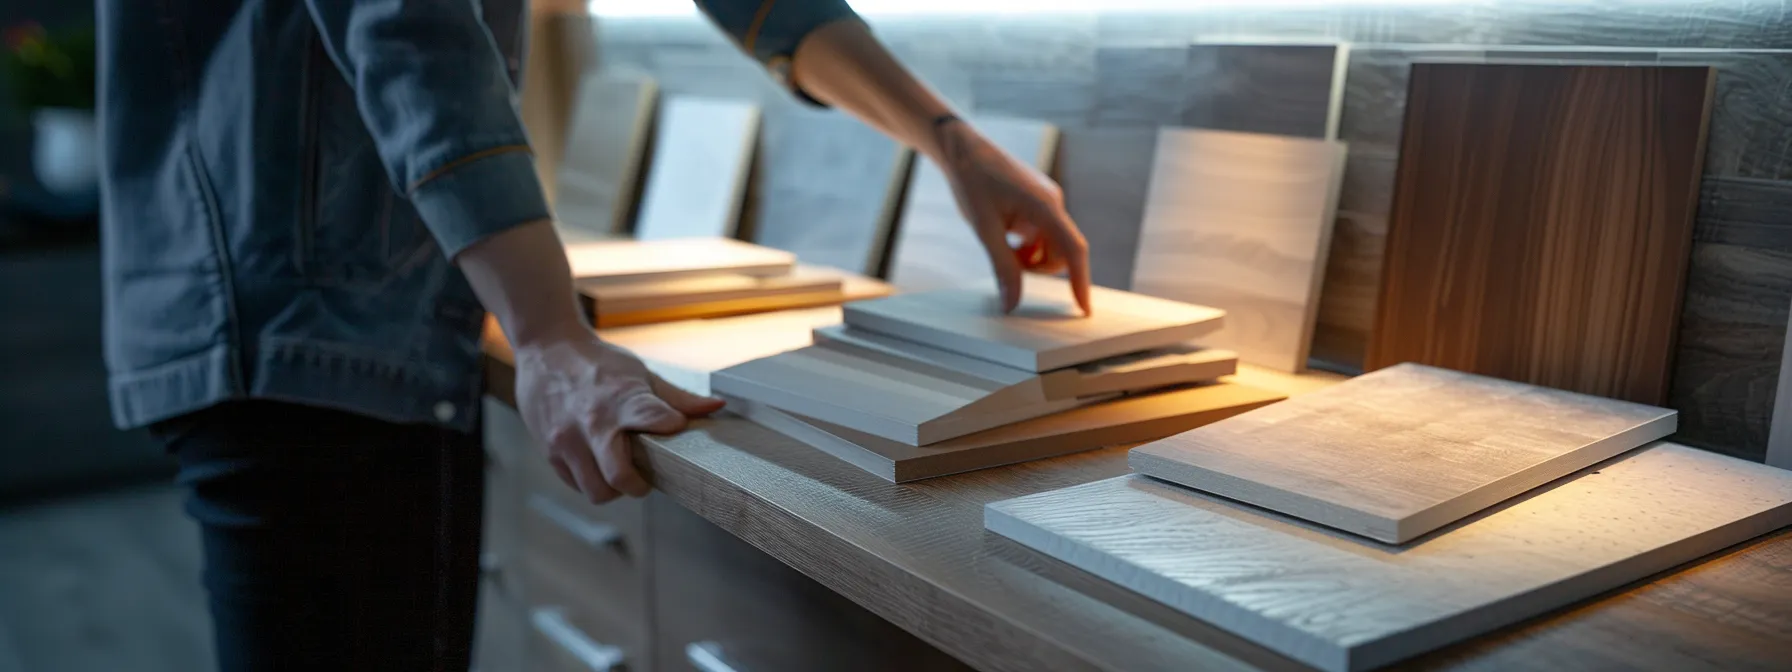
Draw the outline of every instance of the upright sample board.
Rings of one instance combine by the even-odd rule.
[[[658,93],[655,81],[645,75],[605,71],[583,78],[557,174],[555,218],[569,238],[614,236],[626,232],[633,208]]]
[[[1179,90],[1183,92],[1181,124],[1190,127],[1335,140],[1340,119],[1348,54],[1347,45],[1318,43],[1203,43],[1190,44],[1187,64]]]
[[[793,437],[892,482],[903,482],[1052,457],[1096,448],[1156,439],[1279,401],[1284,396],[1244,385],[1218,383],[1124,397],[999,427],[921,447],[914,446],[741,399],[729,399],[729,410],[767,427]]]
[[[1137,472],[1389,543],[1403,543],[1550,481],[1673,433],[1677,417],[1675,411],[1405,363],[1367,374],[1290,401],[1133,449],[1129,463]]]
[[[692,97],[668,97],[663,103],[640,214],[634,231],[636,239],[653,240],[709,236],[732,237],[736,234],[759,132],[761,112],[755,104],[743,101]]]
[[[1134,292],[1225,309],[1226,325],[1201,343],[1236,351],[1244,362],[1292,372],[1304,370],[1310,347],[1346,153],[1342,143],[1283,136],[1167,128],[1160,130],[1132,284]]]
[[[1075,221],[1088,244],[1093,283],[1107,287],[1125,290],[1132,289],[1133,269],[1138,250],[1157,143],[1157,130],[1153,128],[1064,128],[1056,167],[1068,214]]]
[[[1710,67],[1469,64],[1414,64],[1377,311],[1365,361],[1369,370],[1410,361],[1644,403],[1665,404],[1697,201],[1714,74]]]
[[[711,275],[781,276],[791,274],[796,266],[794,254],[725,238],[695,238],[657,241],[611,240],[566,245],[565,250],[574,278],[586,285],[627,283]]]
[[[1789,335],[1782,347],[1781,367],[1776,392],[1765,458],[1767,464],[1784,469],[1792,470],[1792,329],[1788,330]]]
[[[1336,672],[1374,668],[1542,614],[1792,524],[1792,473],[1664,441],[1601,465],[1406,547],[1385,546],[1142,476],[1125,476],[990,504],[984,520],[988,529],[1306,664]]]
[[[945,175],[929,158],[914,161],[913,175],[897,227],[888,277],[901,291],[922,291],[939,289],[995,287],[993,270],[984,247],[961,212]],[[1050,124],[1035,121],[981,116],[970,121],[994,144],[1018,159],[1044,171],[1050,170],[1058,141],[1058,130]]]
[[[845,324],[1030,372],[1043,372],[1125,354],[1176,345],[1218,330],[1225,313],[1216,309],[1093,286],[1094,314],[1085,318],[1075,304],[1066,280],[1026,273],[1021,303],[1011,314],[1003,314],[995,287],[919,292],[851,304],[845,308]]]
[[[873,276],[881,271],[902,189],[906,183],[912,151],[865,124],[838,111],[792,105],[768,112],[759,160],[760,176],[752,236],[757,243],[793,252],[804,263],[835,267]]]

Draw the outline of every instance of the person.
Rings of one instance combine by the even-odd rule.
[[[631,432],[671,433],[723,404],[667,384],[580,322],[567,266],[516,110],[515,89],[527,18],[524,0],[199,0],[181,3],[99,0],[105,347],[114,420],[122,428],[149,426],[177,459],[189,515],[201,524],[207,588],[221,670],[381,670],[466,669],[476,589],[483,465],[477,432],[482,382],[478,336],[487,310],[498,319],[516,354],[518,408],[559,476],[595,504],[649,490],[630,458]],[[988,254],[1006,307],[1019,301],[1021,269],[1069,272],[1078,302],[1088,311],[1087,248],[1050,180],[993,145],[889,55],[842,0],[707,0],[708,16],[807,100],[843,109],[938,162]]]

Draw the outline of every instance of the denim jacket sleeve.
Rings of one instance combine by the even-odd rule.
[[[478,240],[511,227],[550,216],[516,104],[507,65],[474,3],[467,0],[306,0],[328,55],[354,88],[359,111],[372,136],[391,183],[410,200],[449,259]]]
[[[790,61],[801,41],[813,30],[833,21],[857,17],[844,0],[696,0],[696,4],[748,54],[770,69],[787,87],[791,84],[788,71]],[[792,91],[808,103],[821,104],[793,85]]]

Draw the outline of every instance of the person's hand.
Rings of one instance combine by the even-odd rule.
[[[937,160],[953,190],[959,206],[988,253],[1002,298],[1004,311],[1012,311],[1021,300],[1021,272],[1026,271],[1053,274],[1067,270],[1075,299],[1085,314],[1092,314],[1088,252],[1086,241],[1066,211],[1060,188],[1042,173],[1000,149],[963,121],[951,120],[938,127],[941,157]],[[1018,247],[1010,247],[1009,233],[1020,240]]]
[[[670,384],[648,371],[636,357],[587,333],[516,350],[516,395],[519,409],[530,431],[545,444],[551,466],[565,484],[582,492],[594,505],[604,503],[622,495],[645,496],[651,488],[633,463],[630,433],[670,434],[684,429],[689,418],[710,414],[722,408],[723,401],[694,394]]]

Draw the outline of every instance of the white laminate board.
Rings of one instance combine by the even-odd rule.
[[[987,505],[984,524],[992,531],[1304,663],[1332,671],[1361,670],[1384,665],[1542,614],[1792,524],[1792,473],[1662,441],[1597,466],[1407,546],[1387,546],[1143,476],[1123,476]]]
[[[633,231],[639,240],[659,240],[698,237],[733,237],[738,227],[760,123],[760,110],[755,104],[743,101],[680,96],[667,98],[661,105],[661,114],[654,134],[655,143],[638,222]]]
[[[897,226],[888,276],[892,283],[905,292],[960,288],[994,289],[994,275],[986,252],[961,211],[944,173],[930,159],[922,158],[913,162],[913,174]],[[1057,147],[1058,131],[1053,125],[1038,121],[993,117],[977,117],[969,120],[994,144],[1018,159],[1043,171],[1050,170]]]
[[[627,283],[713,275],[741,275],[764,277],[788,275],[796,268],[794,254],[725,238],[691,238],[657,241],[613,240],[569,244],[564,247],[574,277],[585,286],[612,283]]]
[[[1091,403],[1089,399],[1046,400],[1038,377],[1016,384],[1005,384],[955,370],[867,352],[817,346],[810,346],[749,361],[713,373],[710,382],[711,390],[911,445],[922,446]]]
[[[649,369],[672,383],[701,394],[709,394],[709,379],[712,372],[750,360],[811,345],[811,329],[840,322],[840,307],[829,306],[722,318],[600,329],[597,335],[610,344],[628,349],[642,359]]]
[[[912,151],[874,129],[840,111],[793,104],[768,108],[758,164],[759,168],[752,237],[759,244],[794,252],[803,263],[826,265],[864,274],[878,274],[886,252],[900,195],[906,182]]]
[[[1237,356],[1228,351],[1183,345],[1119,356],[1043,373],[1033,373],[905,340],[841,325],[834,325],[815,329],[816,345],[871,352],[928,366],[941,367],[1007,385],[1021,384],[1037,379],[1043,387],[1044,398],[1050,400],[1084,397],[1117,392],[1134,392],[1181,384],[1210,381],[1236,372]]]
[[[1219,383],[1122,397],[999,427],[929,445],[917,447],[738,398],[729,398],[729,410],[760,424],[790,436],[892,482],[909,481],[1051,457],[1100,447],[1152,440],[1284,399],[1283,395],[1243,385]]]
[[[1402,543],[1585,467],[1673,433],[1677,419],[1676,411],[1413,364],[1400,364],[1279,404],[1132,449],[1128,460],[1134,471],[1389,543]]]
[[[910,293],[848,305],[844,322],[854,327],[1033,372],[1043,372],[1136,352],[1178,345],[1217,330],[1226,314],[1220,310],[1094,286],[1090,289],[1095,314],[1085,317],[1075,305],[1066,280],[1026,273],[1021,304],[1012,313],[1003,315],[995,287]]]
[[[657,86],[653,78],[640,74],[606,71],[588,75],[579,85],[578,97],[557,174],[555,213],[557,223],[570,234],[584,238],[616,235],[627,231],[657,97]]]
[[[1161,128],[1131,285],[1135,292],[1221,308],[1228,313],[1224,328],[1199,340],[1202,344],[1237,351],[1241,361],[1291,372],[1303,371],[1308,357],[1342,175],[1345,150],[1343,143],[1292,137],[1201,130]]]
[[[1792,338],[1788,338],[1783,346],[1782,361],[1772,415],[1767,449],[1765,459],[1767,464],[1784,469],[1792,470]]]

